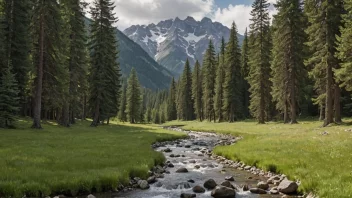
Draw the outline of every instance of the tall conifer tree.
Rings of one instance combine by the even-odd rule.
[[[220,51],[218,63],[218,65],[216,69],[216,77],[215,94],[214,109],[215,107],[216,120],[219,120],[217,121],[222,122],[223,120],[223,110],[222,112],[223,107],[224,95],[223,97],[224,92],[223,90],[223,86],[225,75],[225,41],[223,37],[222,36]]]
[[[273,87],[272,94],[278,110],[284,113],[284,120],[286,124],[290,118],[292,124],[297,123],[298,103],[299,105],[300,93],[304,87],[304,80],[306,76],[306,72],[304,64],[304,48],[303,48],[305,40],[304,27],[305,22],[304,17],[302,4],[300,0],[279,0],[275,6],[279,13],[275,16],[274,23],[273,49],[272,76]]]
[[[336,75],[337,79],[341,82],[341,85],[347,89],[347,90],[352,91],[352,58],[351,54],[352,52],[352,17],[351,19],[352,13],[352,1],[348,0],[344,0],[344,7],[347,13],[343,14],[343,19],[344,25],[340,27],[341,34],[342,35],[338,37],[338,49],[337,47],[338,52],[337,57],[342,61],[341,66],[341,68],[337,70]]]
[[[198,59],[195,64],[194,69],[192,75],[192,98],[194,102],[194,106],[195,113],[197,120],[202,121],[203,119],[203,113],[202,94],[202,74],[201,67],[198,61]]]
[[[177,105],[177,109],[179,117],[178,118],[182,120],[190,120],[194,119],[193,101],[192,98],[192,75],[190,65],[188,60],[187,58],[185,65],[184,70],[179,82],[178,98]]]
[[[118,56],[117,45],[117,41],[115,35],[115,29],[113,25],[117,20],[113,12],[115,6],[111,0],[95,0],[90,12],[93,21],[91,25],[90,46],[91,56],[90,81],[90,104],[93,114],[93,121],[91,126],[97,126],[100,121],[117,115],[119,103],[118,101],[120,88],[120,69],[117,60]],[[133,122],[136,120],[133,117]]]
[[[317,100],[320,104],[320,106],[325,108],[325,115],[324,126],[326,126],[333,122],[335,116],[335,122],[341,122],[340,102],[341,92],[340,88],[333,78],[334,74],[333,70],[339,67],[339,61],[336,57],[336,37],[340,35],[339,28],[341,25],[341,12],[343,11],[342,0],[331,1],[329,0],[307,0],[305,3],[305,9],[308,16],[309,26],[306,32],[309,37],[307,44],[310,48],[313,54],[311,57],[306,60],[306,65],[313,67],[311,74],[315,81],[315,87],[319,95]]]
[[[271,102],[271,98],[270,94],[271,90],[270,81],[270,53],[271,49],[270,40],[270,30],[269,26],[270,22],[268,7],[270,5],[267,0],[255,0],[252,6],[251,17],[250,32],[251,36],[249,56],[250,58],[249,66],[250,64],[250,73],[248,79],[250,86],[251,100],[250,109],[252,114],[258,121],[258,123],[263,124],[270,114],[268,110],[268,106]]]
[[[246,119],[247,118],[250,116],[249,108],[250,96],[249,89],[250,87],[248,83],[247,79],[249,75],[249,41],[247,28],[246,28],[243,41],[241,53],[241,72],[243,83],[242,82],[243,101],[243,113]]]
[[[170,86],[168,98],[167,107],[167,121],[169,121],[176,120],[177,118],[176,99],[176,83],[174,79],[173,77]]]
[[[216,64],[215,51],[214,46],[212,41],[210,39],[208,48],[205,53],[203,63],[202,71],[203,77],[202,76],[203,90],[203,112],[204,118],[209,120],[210,121],[215,120],[214,100],[215,98],[215,86],[216,68]]]
[[[233,22],[231,30],[229,42],[227,43],[225,55],[225,79],[223,85],[224,96],[223,109],[225,116],[226,120],[230,122],[234,122],[236,120],[241,117],[242,112],[241,95],[241,61],[241,57],[238,39],[237,34],[237,28],[235,23]]]
[[[121,122],[127,122],[127,116],[126,112],[127,98],[126,99],[127,91],[127,86],[125,85],[123,85],[121,98],[120,99],[120,105],[119,109],[118,118]]]
[[[129,123],[134,123],[138,122],[140,118],[141,102],[141,90],[136,71],[133,67],[128,81],[126,96],[126,104],[127,102],[126,111]]]

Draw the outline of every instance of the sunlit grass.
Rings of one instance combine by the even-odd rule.
[[[62,194],[74,196],[80,194],[86,194],[114,189],[120,184],[127,184],[130,176],[146,177],[149,169],[155,165],[164,162],[163,154],[153,151],[151,144],[158,141],[180,138],[182,134],[164,130],[157,127],[141,125],[114,124],[102,126],[95,128],[89,127],[90,122],[79,122],[70,128],[59,127],[55,122],[49,122],[43,125],[44,130],[36,130],[30,129],[30,121],[23,119],[17,123],[19,128],[15,130],[0,130],[0,197],[21,197],[25,194],[29,197],[35,197]]]
[[[217,124],[206,122],[173,122],[165,124],[167,125],[184,125],[184,129],[192,130],[217,132],[243,136],[245,138],[234,145],[230,146],[217,147],[214,151],[217,154],[222,155],[234,160],[241,160],[248,164],[257,166],[266,170],[276,170],[277,172],[286,174],[292,179],[299,179],[303,182],[300,187],[300,191],[307,192],[313,191],[321,197],[329,197],[333,198],[348,197],[352,197],[352,132],[345,131],[352,128],[351,119],[343,121],[347,124],[339,125],[333,125],[325,128],[321,128],[322,123],[315,121],[301,121],[299,124],[293,125],[271,122],[264,125],[259,125],[253,121],[249,121],[233,123],[217,123]],[[329,135],[321,135],[326,131]]]

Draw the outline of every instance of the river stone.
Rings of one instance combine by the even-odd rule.
[[[249,187],[248,184],[244,184],[246,185],[243,185],[242,190],[243,191],[249,191]]]
[[[264,182],[260,181],[262,182],[260,182],[257,184],[257,188],[264,189],[262,190],[267,190],[269,187],[268,183]]]
[[[169,163],[168,166],[169,168],[173,168],[175,166],[171,163]]]
[[[253,188],[249,189],[250,192],[254,194],[266,194],[268,193],[264,190],[259,188]]]
[[[289,180],[284,179],[286,180],[284,180],[279,184],[278,188],[279,192],[287,194],[295,193],[297,191],[298,187],[297,183]]]
[[[165,153],[169,153],[173,151],[169,148],[167,148],[163,150]]]
[[[189,183],[187,182],[183,182],[178,185],[181,186],[181,188],[186,189],[190,189],[191,187]]]
[[[193,183],[194,183],[196,182],[192,179],[190,179],[186,182]]]
[[[210,179],[206,181],[203,186],[207,189],[213,189],[217,186],[216,182],[212,179]]]
[[[194,160],[190,160],[189,163],[193,163],[193,164],[197,162]]]
[[[271,189],[270,192],[270,194],[279,194],[279,191],[276,189]]]
[[[235,190],[233,190],[233,189],[222,186],[220,187],[215,189],[211,192],[211,196],[215,198],[235,198],[236,194]]]
[[[162,187],[164,185],[160,182],[157,182],[155,185],[155,187]]]
[[[145,180],[140,180],[139,182],[138,180],[138,184],[141,189],[148,189],[149,187],[149,185],[147,181]]]
[[[198,185],[193,187],[193,192],[198,193],[204,193],[205,191],[206,190],[202,187]]]
[[[178,173],[188,173],[188,170],[185,168],[180,168],[175,172]]]
[[[194,194],[182,193],[180,197],[183,198],[192,198],[196,197],[196,194]]]
[[[196,169],[200,169],[200,167],[201,166],[197,165],[193,167]]]
[[[91,194],[86,197],[88,198],[97,198],[93,195]]]
[[[270,177],[267,181],[268,184],[274,184],[275,179],[276,180],[280,180],[280,177],[277,175]]]
[[[191,145],[185,145],[185,148],[191,148]]]
[[[221,185],[229,188],[233,188],[234,190],[234,186],[228,181],[225,181],[221,183]]]
[[[148,178],[147,181],[149,184],[155,183],[156,181],[156,177],[154,176],[152,176]]]
[[[230,181],[235,181],[233,176],[229,176],[225,177],[225,180]]]

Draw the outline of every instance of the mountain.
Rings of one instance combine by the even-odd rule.
[[[230,34],[230,29],[218,22],[214,22],[210,19],[205,17],[200,22],[191,17],[187,17],[184,21],[178,18],[162,21],[157,24],[141,25],[134,25],[124,30],[124,34],[137,43],[152,57],[160,64],[172,72],[174,72],[176,76],[180,75],[183,69],[185,61],[188,58],[193,66],[196,60],[202,61],[203,55],[208,46],[210,38],[212,40],[217,50],[219,51],[222,37],[224,37],[227,42]],[[240,44],[243,40],[243,36],[239,35]]]
[[[136,70],[140,84],[144,87],[155,90],[168,88],[170,84],[172,76],[172,73],[162,66],[157,63],[154,59],[150,57],[146,51],[141,48],[141,46],[136,43],[132,40],[127,37],[126,35],[116,28],[116,36],[118,40],[119,60],[120,65],[123,77],[126,78],[128,77],[133,66]],[[86,18],[87,27],[89,27],[90,19]]]

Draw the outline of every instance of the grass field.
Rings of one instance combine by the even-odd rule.
[[[346,124],[321,128],[322,123],[314,121],[301,121],[300,124],[293,125],[271,122],[264,125],[259,125],[255,122],[249,121],[233,123],[217,123],[217,124],[206,122],[170,122],[165,125],[184,125],[183,128],[191,130],[217,132],[243,136],[245,138],[236,144],[231,146],[217,147],[215,153],[234,160],[241,160],[248,164],[257,166],[264,169],[286,174],[292,179],[299,179],[303,182],[300,187],[300,191],[305,192],[313,192],[324,198],[335,198],[352,197],[352,129],[351,120],[344,120]],[[326,131],[329,135],[321,135]],[[345,130],[351,130],[350,132]]]
[[[147,177],[147,171],[155,165],[164,161],[164,156],[151,148],[152,142],[180,138],[183,134],[167,131],[153,126],[137,125],[106,125],[95,128],[89,127],[90,122],[79,122],[70,128],[64,128],[51,123],[44,124],[44,130],[34,130],[30,129],[31,122],[27,120],[21,120],[18,124],[21,128],[14,130],[0,130],[0,197],[21,197],[25,194],[29,197],[64,194],[69,195],[86,194],[114,189],[119,183],[126,184],[130,176]]]

